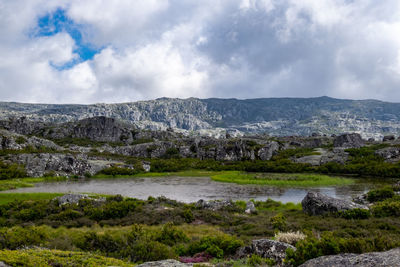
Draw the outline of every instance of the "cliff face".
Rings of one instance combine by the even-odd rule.
[[[173,99],[163,98],[155,100],[116,104],[70,105],[26,104],[0,102],[0,119],[25,116],[27,119],[49,123],[58,123],[75,121],[98,116],[114,118],[127,122],[141,129],[164,130],[172,128],[188,132],[193,131],[200,131],[204,134],[215,134],[222,131],[249,133],[257,133],[266,132],[271,135],[283,136],[288,135],[302,135],[307,136],[314,132],[325,134],[336,134],[346,132],[359,132],[365,138],[369,137],[380,138],[384,135],[391,134],[397,135],[400,130],[400,104],[383,102],[374,100],[343,100],[324,97],[318,98],[278,98],[239,100],[235,99]]]

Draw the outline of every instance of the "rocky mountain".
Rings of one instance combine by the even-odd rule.
[[[4,120],[13,117],[26,117],[31,120],[49,123],[57,123],[75,121],[97,116],[103,116],[117,119],[128,122],[141,129],[164,130],[172,128],[186,132],[196,132],[201,134],[218,135],[227,131],[232,134],[239,133],[265,133],[278,136],[297,135],[307,136],[314,132],[322,134],[336,134],[346,132],[356,132],[361,134],[363,138],[380,138],[384,135],[392,134],[397,135],[400,131],[400,103],[392,103],[373,100],[344,100],[324,97],[316,98],[266,98],[241,100],[235,99],[199,99],[195,98],[181,99],[162,98],[154,100],[115,104],[71,105],[41,104],[28,104],[9,102],[0,102],[0,119]]]

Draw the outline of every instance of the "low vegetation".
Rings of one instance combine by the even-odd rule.
[[[40,267],[65,266],[119,266],[123,267],[134,266],[133,264],[113,258],[109,258],[97,255],[93,253],[53,250],[44,249],[36,248],[38,249],[14,250],[0,250],[0,261],[12,266]]]
[[[68,178],[64,177],[38,177],[36,178],[17,178],[4,180],[0,180],[0,191],[10,190],[13,189],[27,187],[33,187],[35,183],[43,182],[62,181],[66,180]]]
[[[0,193],[0,205],[15,201],[38,200],[50,200],[63,195],[62,193]]]
[[[370,211],[363,210],[320,216],[310,216],[302,212],[300,204],[289,203],[285,204],[271,200],[263,201],[255,201],[256,212],[252,214],[243,213],[246,205],[243,201],[234,202],[232,206],[216,211],[200,208],[193,204],[185,204],[161,197],[142,200],[112,196],[98,200],[83,199],[77,204],[67,204],[60,206],[57,200],[51,200],[56,195],[44,194],[33,194],[28,196],[12,194],[4,195],[0,207],[0,249],[12,255],[23,254],[25,251],[8,252],[4,249],[15,250],[22,247],[40,246],[45,248],[62,250],[66,253],[78,252],[83,256],[87,252],[95,252],[104,257],[110,257],[124,261],[139,262],[171,258],[186,260],[194,260],[201,257],[218,259],[224,261],[234,255],[238,248],[249,243],[252,239],[271,238],[296,245],[297,250],[289,252],[289,259],[294,265],[298,265],[308,259],[323,255],[342,253],[357,253],[386,250],[400,245],[400,212],[400,198],[396,195],[390,198],[377,200]],[[265,260],[252,255],[249,259],[239,260],[235,263],[254,265],[261,260],[266,264]]]
[[[15,164],[6,164],[0,161],[0,180],[10,179],[15,178],[19,178],[26,177],[27,175],[25,170],[23,166]]]
[[[254,184],[258,185],[281,186],[299,186],[303,187],[316,186],[342,185],[346,185],[354,183],[354,180],[345,178],[316,174],[285,174],[263,173],[246,173],[234,171],[229,172],[225,172],[221,174],[213,175],[211,177],[214,181],[235,183],[242,184]]]

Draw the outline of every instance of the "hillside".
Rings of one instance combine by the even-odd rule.
[[[346,132],[358,132],[365,138],[373,137],[378,138],[388,134],[397,134],[400,129],[400,103],[391,103],[374,100],[344,100],[324,97],[316,98],[267,98],[240,100],[236,99],[198,99],[194,98],[184,99],[178,99],[162,98],[154,100],[114,104],[72,105],[40,104],[28,104],[9,102],[0,102],[0,119],[25,116],[31,120],[47,122],[63,122],[74,121],[97,116],[104,116],[118,119],[129,122],[142,129],[164,130],[168,128],[174,128],[188,132],[195,131],[205,134],[216,134],[226,131],[233,133],[265,133],[278,136],[293,135],[302,135],[307,136],[314,132],[322,134],[336,134]]]

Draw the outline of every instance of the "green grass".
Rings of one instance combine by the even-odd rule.
[[[27,187],[33,187],[35,183],[44,182],[59,181],[63,181],[67,179],[68,178],[62,177],[39,177],[35,178],[19,178],[4,180],[0,180],[0,191],[2,191],[20,188]]]
[[[353,184],[355,181],[351,179],[318,174],[289,174],[267,173],[247,173],[236,171],[229,171],[221,174],[213,175],[211,176],[212,180],[220,182],[225,182],[242,184],[266,185],[279,187],[292,186],[308,187],[317,186],[322,186],[345,185]]]
[[[219,182],[225,182],[241,184],[245,184],[264,185],[281,187],[290,186],[310,187],[315,186],[322,186],[345,185],[353,184],[355,181],[349,178],[337,177],[319,174],[302,174],[258,173],[249,173],[237,171],[217,171],[195,170],[186,170],[188,171],[172,172],[154,172],[142,173],[134,175],[118,175],[114,176],[101,174],[91,177],[96,179],[105,178],[132,178],[136,177],[141,178],[181,176],[179,177],[211,177],[212,180]]]
[[[40,249],[28,249],[26,250],[0,250],[0,260],[12,266],[30,266],[34,267],[55,266],[123,266],[134,266],[134,265],[117,259],[100,256],[92,253],[54,250]]]
[[[133,175],[116,175],[114,176],[110,175],[98,174],[92,177],[92,178],[96,179],[113,178],[132,178],[136,177],[141,178],[162,177],[180,176],[181,177],[210,177],[217,174],[222,174],[227,172],[221,171],[217,171],[195,170],[185,170],[187,171],[171,172],[153,172],[141,173]]]
[[[52,199],[56,197],[64,195],[63,193],[0,193],[0,205],[8,203],[16,200],[20,201],[31,200],[45,200]]]

